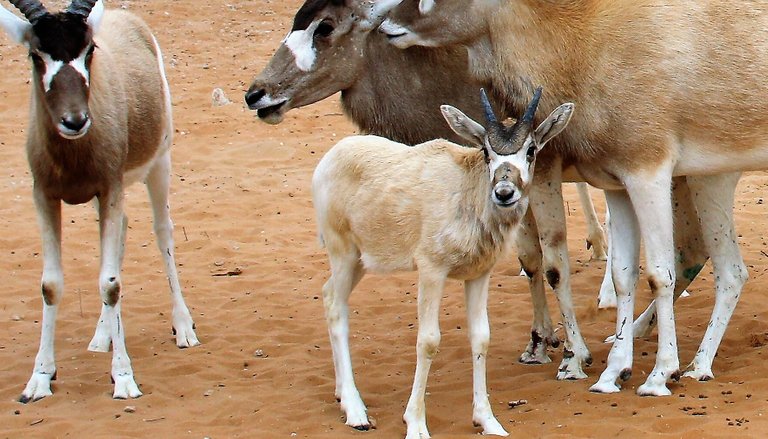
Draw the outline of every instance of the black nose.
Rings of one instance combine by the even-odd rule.
[[[250,109],[255,109],[253,110],[259,109],[255,107],[256,103],[267,93],[264,89],[259,89],[257,90],[250,90],[246,93],[245,98],[246,103]]]
[[[504,185],[495,189],[495,195],[498,200],[502,202],[507,202],[511,200],[514,196],[515,192],[513,187],[506,185]]]
[[[83,113],[77,114],[70,114],[62,117],[61,122],[67,129],[77,132],[81,131],[87,123],[89,118],[87,114]]]

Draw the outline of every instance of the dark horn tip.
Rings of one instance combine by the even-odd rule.
[[[486,92],[484,88],[481,88],[480,91],[481,96],[481,100],[485,113],[486,118],[488,123],[493,124],[497,123],[497,119]]]
[[[534,90],[534,95],[523,117],[523,122],[530,123],[532,122],[540,100],[543,90],[543,86],[539,86]]]
[[[9,0],[11,4],[17,8],[27,19],[31,24],[35,24],[39,19],[48,14],[48,12],[44,5],[38,0]]]
[[[98,0],[73,0],[71,4],[67,7],[66,12],[72,14],[79,15],[83,17],[87,18]]]

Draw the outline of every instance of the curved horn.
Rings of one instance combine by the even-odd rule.
[[[533,98],[529,104],[526,110],[522,120],[523,123],[532,123],[542,92],[543,88],[540,86],[535,89]]]
[[[34,24],[42,17],[48,13],[47,9],[42,4],[39,0],[8,0],[20,11],[21,11],[30,23]]]
[[[66,12],[72,14],[82,16],[83,18],[87,18],[94,6],[98,0],[73,0],[71,4],[67,7]]]
[[[484,88],[481,88],[480,93],[481,91],[481,100],[485,113],[486,119],[488,123],[494,125],[498,123],[494,112]]]

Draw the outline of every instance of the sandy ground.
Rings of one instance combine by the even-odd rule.
[[[170,330],[170,300],[161,260],[155,246],[145,188],[137,185],[128,189],[129,229],[123,275],[124,293],[123,313],[129,353],[144,397],[128,401],[111,399],[110,356],[86,351],[100,308],[98,293],[98,237],[95,210],[89,205],[64,207],[64,254],[66,293],[59,315],[56,343],[58,374],[53,396],[25,406],[15,401],[31,373],[40,333],[40,242],[31,196],[31,179],[23,150],[26,127],[29,67],[23,50],[0,36],[0,161],[5,164],[0,172],[0,284],[0,437],[312,437],[403,437],[401,418],[410,389],[415,360],[415,273],[367,277],[352,296],[351,344],[359,388],[378,429],[364,434],[347,428],[334,398],[333,370],[319,290],[328,275],[325,255],[316,243],[309,187],[311,172],[323,153],[338,139],[355,131],[340,111],[336,97],[290,113],[282,125],[261,124],[242,104],[242,94],[282,39],[301,1],[184,0],[169,2],[138,0],[118,2],[140,15],[153,27],[164,50],[172,90],[176,127],[172,189],[172,204],[180,277],[203,345],[187,350],[176,349]],[[488,366],[491,403],[501,423],[515,436],[634,437],[660,435],[687,438],[741,436],[765,437],[768,394],[767,305],[763,293],[768,263],[766,204],[762,202],[768,179],[762,172],[743,177],[737,200],[737,219],[744,256],[752,274],[714,364],[715,381],[703,383],[686,380],[671,385],[673,397],[640,398],[634,392],[654,363],[655,340],[637,340],[634,375],[619,395],[596,395],[587,391],[604,366],[609,347],[601,341],[612,332],[614,313],[596,310],[596,294],[604,268],[603,262],[591,262],[584,246],[585,228],[574,188],[566,189],[574,296],[580,322],[595,359],[586,381],[558,382],[554,379],[561,352],[551,351],[554,363],[532,367],[516,363],[528,339],[531,314],[527,285],[512,254],[497,266],[491,281],[490,308],[492,335]],[[467,437],[479,433],[471,424],[471,364],[460,283],[451,281],[443,299],[441,348],[429,378],[428,421],[433,437]],[[709,318],[713,297],[711,272],[708,266],[676,309],[681,363],[692,360]],[[221,87],[234,103],[213,108],[210,97],[213,87]],[[648,290],[643,280],[638,308],[647,302]],[[508,401],[526,399],[528,404],[509,409]]]

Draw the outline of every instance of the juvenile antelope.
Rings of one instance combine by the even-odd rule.
[[[170,96],[159,47],[148,27],[138,17],[123,11],[105,11],[101,0],[75,0],[63,11],[51,14],[38,0],[11,0],[24,15],[25,21],[0,6],[0,25],[14,41],[25,46],[32,62],[32,97],[27,143],[27,154],[34,181],[33,195],[41,229],[43,249],[42,297],[43,313],[41,341],[32,375],[20,398],[22,403],[52,395],[50,382],[56,377],[54,350],[55,321],[64,286],[61,258],[61,203],[78,204],[95,199],[98,210],[101,243],[100,294],[103,306],[89,350],[107,352],[112,344],[113,354],[111,374],[114,381],[114,398],[138,397],[142,394],[134,379],[130,359],[126,351],[120,301],[123,290],[120,275],[127,223],[123,210],[124,187],[138,180],[144,180],[148,188],[154,216],[154,228],[170,284],[173,307],[172,322],[178,347],[199,345],[190,314],[182,296],[174,259],[173,227],[169,213],[170,149],[172,142],[172,122]]]
[[[355,385],[348,344],[348,297],[366,271],[419,270],[417,360],[414,383],[404,416],[408,438],[428,438],[424,399],[428,372],[440,342],[438,315],[446,278],[464,279],[469,331],[473,363],[473,420],[487,434],[508,435],[492,413],[485,382],[485,363],[490,334],[486,307],[490,272],[528,208],[528,190],[537,154],[546,143],[566,127],[573,111],[573,104],[560,105],[534,130],[533,119],[541,93],[539,88],[519,121],[512,128],[499,124],[483,92],[487,130],[452,106],[441,106],[442,113],[455,131],[482,148],[466,148],[441,139],[411,147],[376,136],[354,136],[343,139],[322,158],[313,175],[312,190],[320,237],[328,252],[331,276],[322,289],[336,376],[336,392],[348,425],[362,430],[370,427],[365,406]]]
[[[548,108],[567,98],[584,108],[575,116],[570,128],[541,159],[532,194],[539,196],[536,187],[547,189],[551,177],[559,180],[560,163],[572,164],[589,183],[607,190],[611,218],[610,235],[618,237],[612,250],[613,278],[618,295],[616,337],[604,372],[592,391],[619,392],[617,381],[631,376],[633,336],[632,312],[638,275],[639,235],[643,238],[650,287],[655,294],[659,334],[656,366],[638,392],[642,395],[670,395],[666,382],[680,376],[672,301],[680,286],[674,275],[676,261],[690,257],[674,250],[671,185],[674,176],[686,176],[701,222],[705,246],[713,261],[716,283],[715,307],[702,343],[686,375],[699,379],[712,379],[711,364],[748,274],[738,249],[732,218],[733,194],[739,171],[768,169],[768,106],[765,95],[768,61],[761,54],[768,51],[768,15],[760,3],[707,0],[693,3],[656,0],[572,0],[553,2],[522,0],[415,0],[403,1],[381,27],[392,43],[402,48],[414,45],[441,47],[459,44],[469,48],[470,68],[476,79],[488,81],[509,107],[518,108],[525,104],[517,95],[531,83],[541,83],[550,91],[541,104]],[[544,211],[531,202],[536,219],[549,219],[549,232],[564,233],[562,215]],[[685,271],[696,273],[702,266],[696,262]]]

